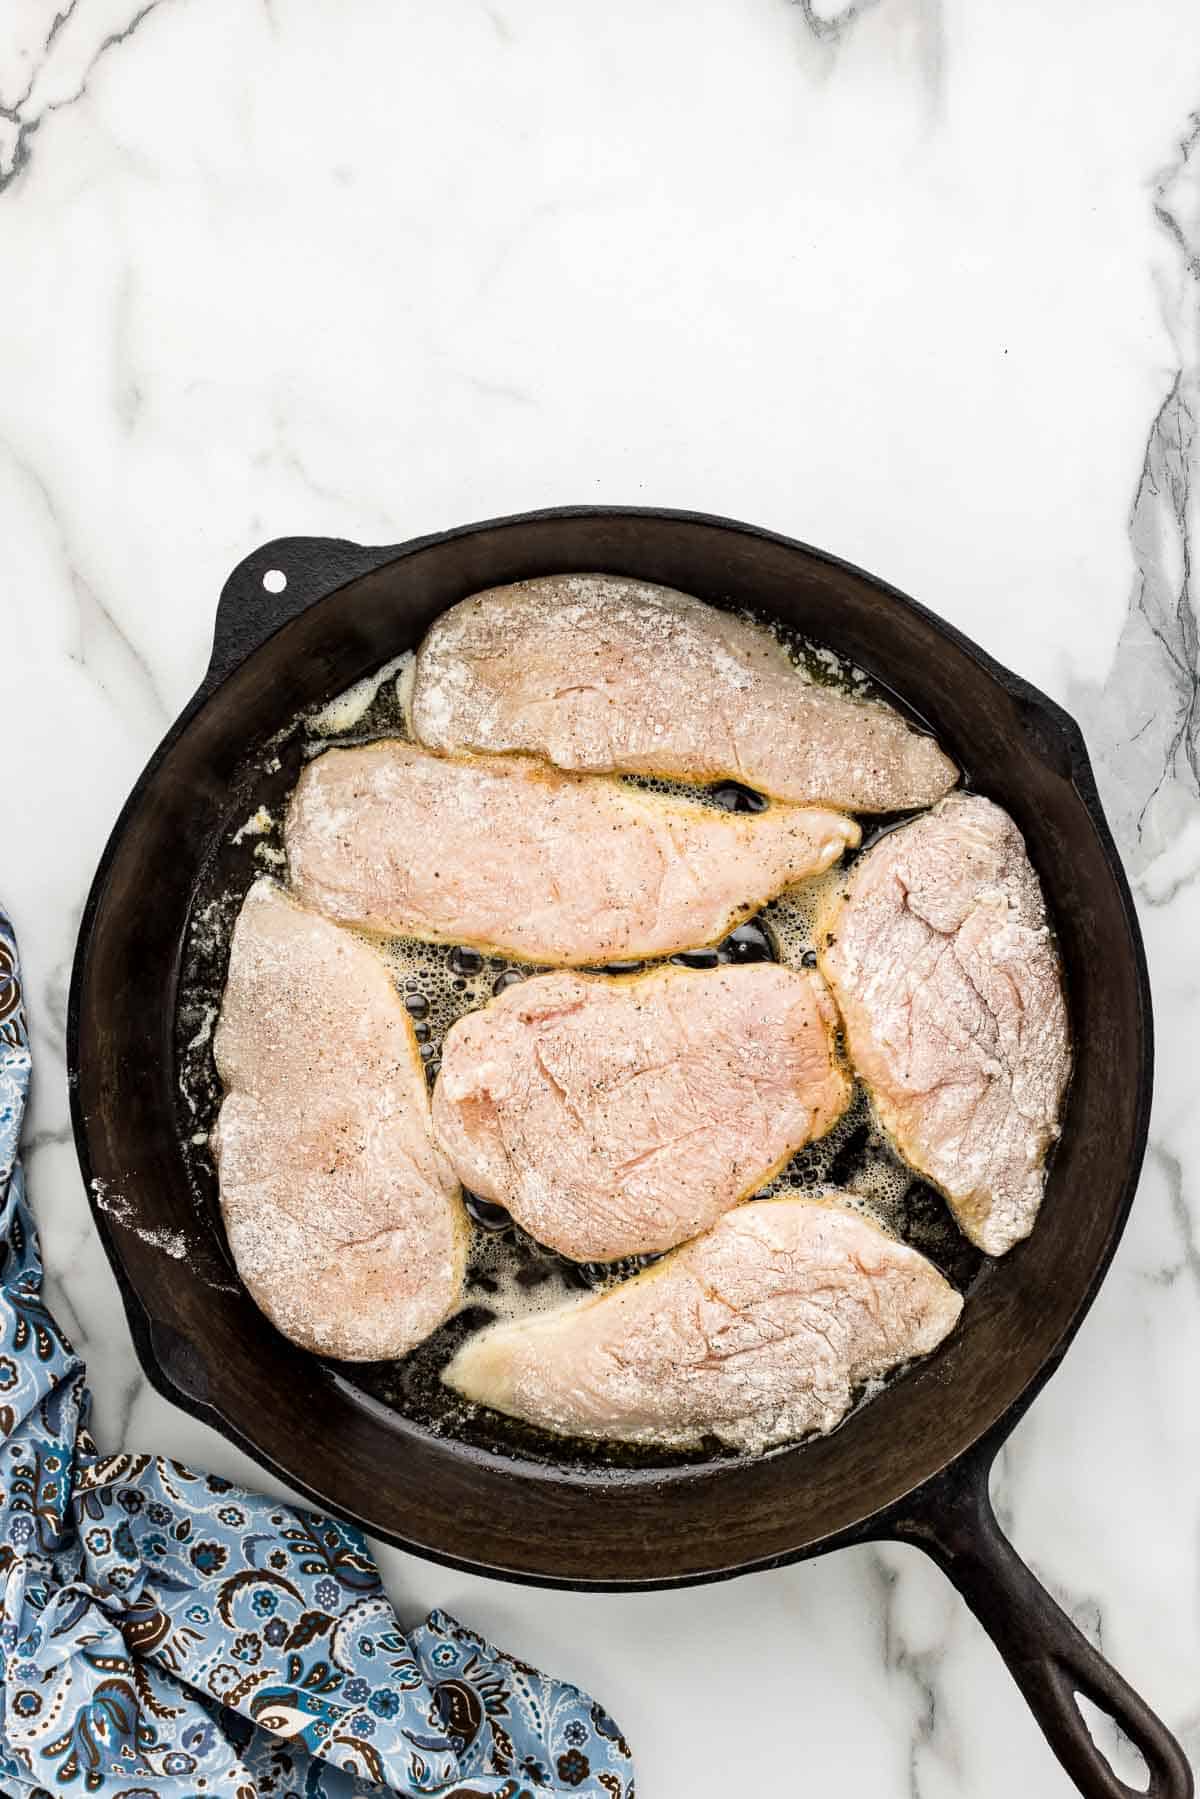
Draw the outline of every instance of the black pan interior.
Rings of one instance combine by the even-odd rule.
[[[297,1485],[384,1535],[429,1554],[521,1578],[588,1584],[651,1584],[709,1577],[794,1556],[855,1533],[1015,1411],[1064,1347],[1114,1246],[1137,1172],[1148,1089],[1149,1041],[1144,975],[1127,892],[1100,816],[1079,734],[1057,709],[922,611],[862,573],[778,538],[719,522],[658,514],[587,512],[499,522],[393,552],[294,619],[214,685],[152,763],[115,832],[85,921],[73,995],[70,1048],[77,1126],[100,1223],[121,1278],[140,1350],[151,1376]],[[419,639],[432,617],[468,592],[503,581],[567,569],[628,573],[764,612],[850,658],[927,720],[952,755],[1018,820],[1048,895],[1067,970],[1078,1062],[1042,1217],[1032,1238],[974,1281],[963,1325],[947,1343],[829,1437],[756,1460],[694,1457],[669,1467],[600,1465],[508,1438],[461,1441],[399,1413],[364,1381],[292,1349],[266,1323],[232,1278],[219,1233],[199,1221],[186,1154],[180,1143],[174,1018],[189,915],[221,845],[246,814],[247,780],[285,720],[324,701]],[[302,543],[262,552],[236,573],[223,599],[217,663],[261,629],[261,574],[274,565],[289,575],[289,605],[338,587],[337,546],[310,557]],[[180,1258],[163,1253],[163,1241],[187,1245]]]

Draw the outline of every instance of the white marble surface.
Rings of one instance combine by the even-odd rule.
[[[94,862],[126,789],[201,673],[222,575],[258,541],[297,531],[389,540],[504,511],[581,499],[657,503],[737,514],[828,546],[915,593],[1082,715],[1139,891],[1157,1000],[1160,1064],[1150,1157],[1130,1226],[1109,1280],[1069,1359],[1010,1443],[996,1488],[1016,1544],[1200,1759],[1200,1114],[1195,1102],[1195,1020],[1200,993],[1200,753],[1195,572],[1200,314],[1200,26],[1192,0],[990,7],[958,0],[691,0],[448,0],[149,0],[13,0],[0,16],[0,887],[24,946],[38,1067],[28,1155],[56,1308],[91,1364],[102,1443],[163,1451],[257,1482],[255,1467],[155,1396],[141,1379],[75,1168],[63,1080],[64,1001],[75,929]],[[816,1791],[894,1799],[1050,1799],[1069,1790],[989,1645],[939,1575],[914,1552],[861,1550],[781,1573],[662,1597],[577,1597],[493,1585],[384,1553],[402,1615],[435,1601],[602,1694],[635,1740],[644,1799]]]

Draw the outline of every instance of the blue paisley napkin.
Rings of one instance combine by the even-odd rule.
[[[31,1070],[15,940],[0,911],[0,1791],[14,1799],[98,1793],[104,1799],[344,1799],[367,1794],[534,1799],[548,1792],[586,1799],[633,1799],[630,1751],[615,1723],[586,1694],[507,1655],[440,1611],[403,1633],[361,1534],[335,1520],[255,1496],[221,1479],[145,1453],[101,1456],[89,1433],[86,1372],[43,1304],[41,1258],[16,1150]]]

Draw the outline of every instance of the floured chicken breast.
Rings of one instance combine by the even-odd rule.
[[[852,1061],[870,1089],[880,1120],[906,1160],[941,1188],[967,1238],[990,1255],[1001,1255],[1031,1231],[1043,1194],[1045,1156],[1055,1138],[1070,1064],[1067,1017],[1058,958],[1049,934],[1042,894],[1019,833],[1007,814],[984,798],[951,795],[929,814],[884,836],[850,871],[846,895],[820,921],[820,962],[842,1009]]]
[[[581,780],[526,757],[447,759],[396,739],[351,749],[331,749],[305,767],[290,803],[284,833],[292,882],[301,900],[333,917],[378,932],[477,946],[532,961],[568,965],[660,956],[717,941],[781,890],[830,866],[860,835],[853,820],[826,810],[777,805],[757,814],[733,814],[627,787],[616,780]]]
[[[958,772],[931,737],[915,732],[892,708],[805,681],[778,640],[768,630],[672,589],[608,575],[557,575],[488,590],[453,606],[433,624],[418,653],[411,704],[413,734],[433,750],[534,751],[565,770],[642,773],[698,783],[731,778],[776,798],[864,813],[928,806],[953,787]]]
[[[297,905],[272,881],[262,877],[249,889],[233,934],[228,980],[213,1043],[217,1067],[226,1091],[211,1142],[219,1172],[221,1206],[231,1253],[251,1296],[282,1333],[305,1348],[348,1361],[400,1356],[432,1332],[458,1306],[463,1288],[468,1228],[457,1182],[433,1139],[425,1081],[410,1018],[372,948]]]
[[[846,1415],[857,1387],[936,1347],[958,1321],[962,1299],[927,1259],[852,1211],[790,1194],[746,1204],[726,1214],[714,1228],[607,1293],[543,1316],[492,1326],[468,1339],[443,1373],[448,1384],[464,1397],[548,1430],[571,1436],[688,1447],[711,1435],[732,1446],[754,1450],[833,1428]]]
[[[670,966],[619,980],[567,972],[544,975],[514,986],[455,1025],[445,1039],[433,1104],[434,1129],[466,1187],[504,1206],[531,1236],[578,1262],[667,1250],[711,1225],[721,1214],[763,1185],[794,1152],[828,1130],[847,1105],[852,1086],[835,1053],[836,1011],[820,975],[763,963],[702,971]]]

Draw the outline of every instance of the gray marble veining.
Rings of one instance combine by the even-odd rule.
[[[1151,424],[1128,527],[1136,570],[1127,614],[1108,679],[1098,695],[1083,694],[1082,704],[1110,817],[1131,869],[1140,874],[1200,820],[1200,622],[1197,615],[1198,457],[1200,434],[1200,116],[1190,119],[1177,155],[1155,183],[1152,209],[1177,251],[1177,291],[1172,297],[1174,337],[1181,361]],[[1147,904],[1168,904],[1200,866],[1200,855],[1188,857],[1158,881],[1142,885]]]
[[[61,8],[52,0],[47,4],[35,4],[13,12],[0,44],[4,52],[4,74],[23,66],[27,72],[23,87],[9,91],[7,80],[0,89],[0,119],[8,129],[0,136],[0,195],[17,178],[30,160],[35,136],[50,116],[75,104],[85,97],[92,74],[101,59],[128,39],[164,0],[148,0],[133,9],[123,0],[118,3],[80,6],[78,0],[69,0]]]

